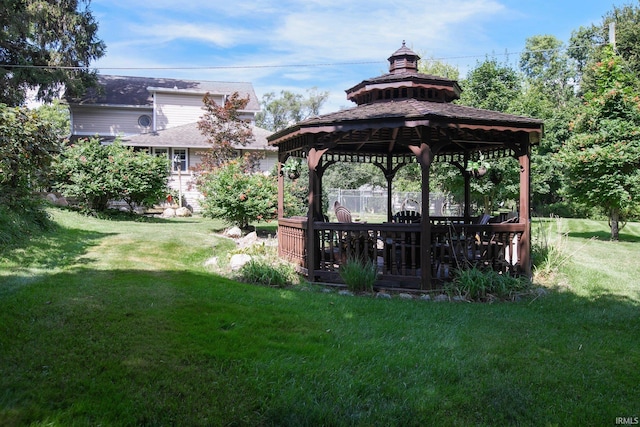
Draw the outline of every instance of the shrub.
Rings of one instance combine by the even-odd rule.
[[[60,141],[50,123],[42,118],[34,111],[21,107],[10,108],[0,103],[0,196],[4,205],[20,207],[23,198],[30,199],[34,190],[46,186],[52,156],[59,150]]]
[[[506,299],[511,300],[519,293],[525,292],[530,286],[529,280],[519,277],[515,277],[492,270],[485,271],[476,267],[467,269],[457,269],[454,273],[454,280],[446,286],[446,290],[450,293],[454,293],[472,301],[490,301],[498,299]]]
[[[277,182],[275,177],[267,176],[261,173],[249,173],[243,169],[241,162],[235,160],[227,163],[200,177],[199,191],[205,196],[201,204],[203,216],[221,219],[229,224],[237,226],[246,230],[251,222],[275,219],[277,215]]]
[[[107,146],[102,145],[97,138],[82,140],[66,148],[56,159],[56,186],[65,196],[78,199],[82,210],[93,212],[104,212],[110,200],[119,199],[125,200],[132,210],[135,204],[150,204],[156,202],[166,194],[169,171],[168,159],[153,156],[143,152],[135,152],[129,147],[123,146],[117,141]]]
[[[340,267],[339,274],[347,286],[348,289],[353,292],[369,292],[373,291],[373,286],[377,277],[377,267],[372,260],[365,260],[358,258],[349,258],[346,263]]]

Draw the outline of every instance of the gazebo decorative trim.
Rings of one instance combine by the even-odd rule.
[[[544,125],[540,120],[453,104],[462,90],[455,81],[419,73],[417,66],[420,57],[403,44],[390,58],[390,74],[366,80],[346,91],[347,98],[357,103],[355,107],[307,119],[268,137],[269,143],[278,147],[280,166],[290,156],[306,158],[309,169],[309,211],[306,217],[284,218],[284,181],[281,173],[279,177],[279,255],[295,262],[311,281],[340,281],[338,270],[349,256],[366,256],[377,262],[380,270],[379,285],[430,289],[451,277],[446,268],[480,265],[513,274],[531,275],[529,213],[530,183],[530,148],[540,141]],[[327,168],[337,162],[371,163],[381,169],[388,182],[387,222],[381,224],[329,223],[321,209],[322,177]],[[464,216],[457,218],[440,218],[423,211],[420,223],[394,223],[391,200],[394,177],[400,167],[417,162],[422,170],[422,200],[429,200],[429,170],[434,161],[456,164],[465,180],[465,197]],[[478,160],[480,154],[486,159],[516,157],[520,167],[520,212],[516,223],[474,224],[470,212],[470,172],[466,170],[469,162]],[[477,245],[468,239],[478,236]]]

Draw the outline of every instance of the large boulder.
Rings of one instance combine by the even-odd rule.
[[[181,207],[175,210],[175,215],[178,217],[188,217],[192,216],[192,214],[190,210],[186,207]]]
[[[176,210],[172,208],[168,208],[164,210],[161,216],[163,218],[174,218],[176,215]]]
[[[231,257],[230,262],[230,267],[232,271],[236,271],[243,267],[246,264],[251,261],[251,256],[247,254],[236,254]]]
[[[227,237],[234,238],[238,238],[242,237],[242,232],[240,228],[238,227],[230,227],[225,233]]]
[[[256,232],[254,231],[239,239],[238,241],[238,245],[242,248],[244,248],[252,245],[257,243],[258,241],[258,237]]]

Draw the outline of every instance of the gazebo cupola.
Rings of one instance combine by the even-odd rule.
[[[418,63],[420,56],[407,47],[403,41],[402,47],[395,52],[388,58],[389,64],[389,73],[373,78],[365,80],[346,91],[348,99],[360,105],[376,102],[381,102],[405,99],[415,99],[419,101],[427,101],[444,103],[458,99],[461,92],[461,88],[456,81],[436,76],[426,74],[418,72]]]
[[[388,59],[390,63],[390,74],[400,74],[410,72],[417,73],[418,69],[418,62],[421,57],[410,49],[406,47],[405,41],[403,40],[402,47],[392,54]]]

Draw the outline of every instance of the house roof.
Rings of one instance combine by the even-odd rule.
[[[154,132],[125,137],[121,138],[122,144],[130,146],[174,147],[195,148],[209,148],[212,146],[198,128],[197,123],[193,122],[188,124]],[[246,146],[234,145],[234,148],[245,150],[261,150],[276,151],[277,149],[268,145],[266,137],[272,133],[269,131],[252,125],[253,141]]]
[[[230,95],[237,91],[241,96],[249,95],[249,102],[244,110],[259,111],[260,105],[252,84],[248,82],[233,82],[199,81],[179,79],[139,77],[108,75],[98,75],[98,81],[100,89],[91,88],[79,99],[69,99],[68,102],[73,104],[88,105],[102,104],[113,105],[142,106],[153,106],[153,92],[170,92],[203,95],[208,92],[212,94],[223,95]]]

